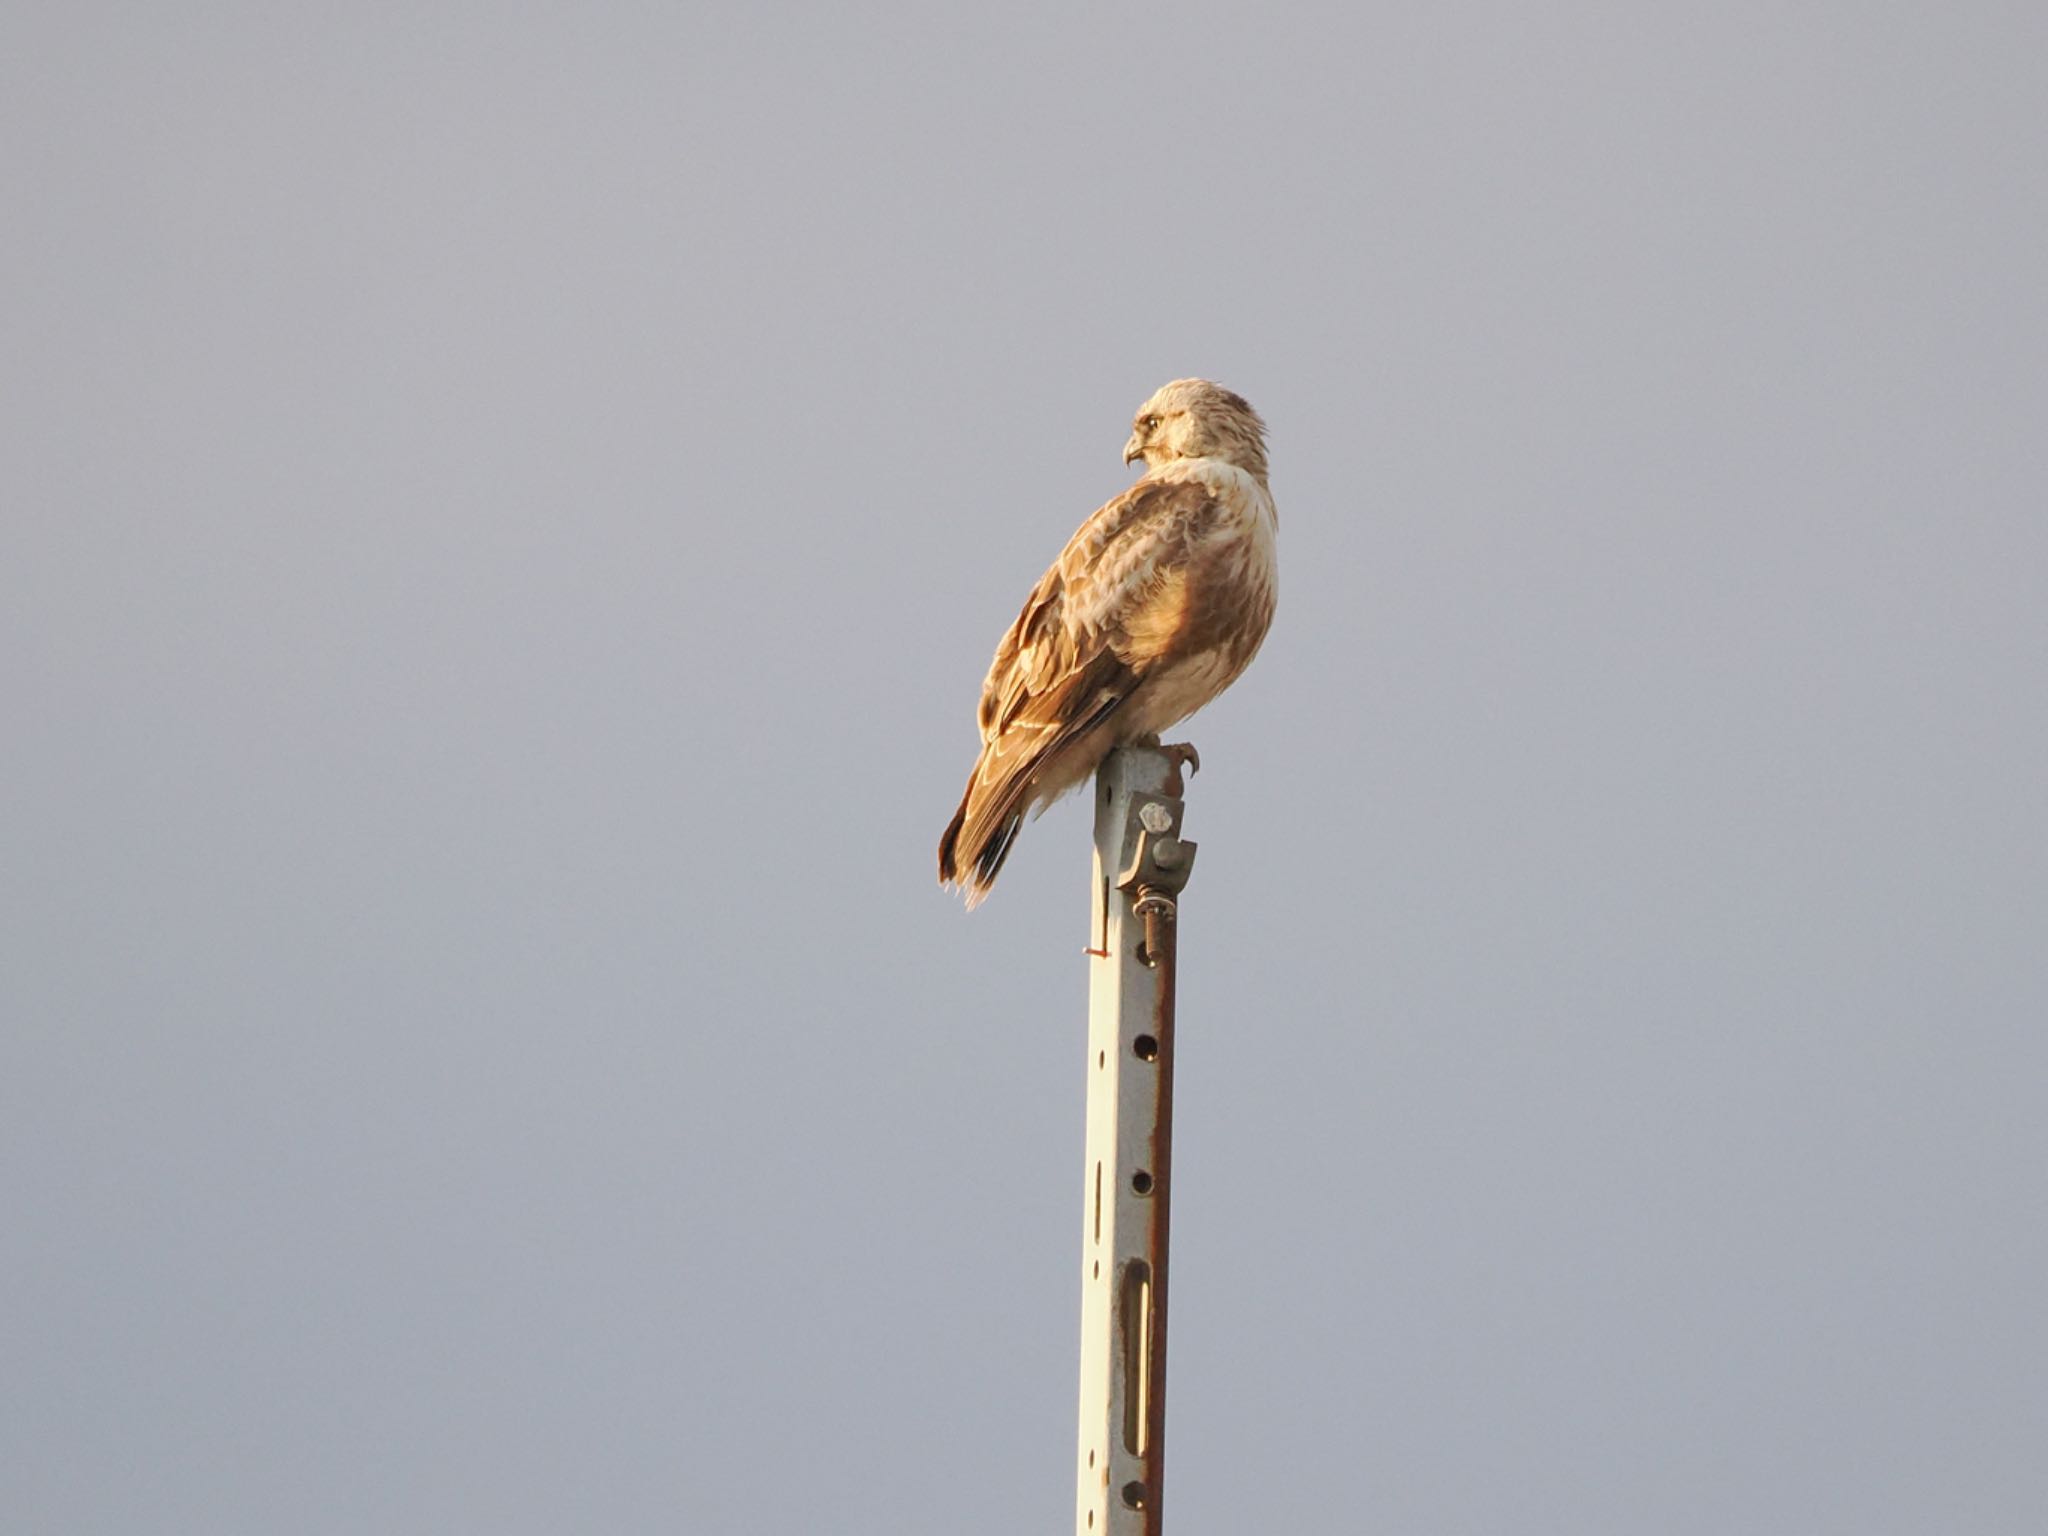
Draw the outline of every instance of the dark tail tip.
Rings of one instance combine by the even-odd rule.
[[[1007,857],[1023,819],[1022,812],[1011,812],[993,829],[992,834],[978,849],[963,849],[959,843],[967,812],[967,805],[964,801],[941,837],[938,849],[938,878],[942,887],[956,888],[965,893],[967,909],[972,910],[989,894],[999,871]]]
[[[956,883],[960,877],[956,846],[966,813],[965,799],[948,824],[938,844],[938,879],[941,886],[949,886]]]

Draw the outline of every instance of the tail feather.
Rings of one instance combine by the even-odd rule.
[[[1133,692],[1135,677],[1107,648],[1086,667],[1067,676],[1059,692],[1034,701],[1034,714],[1019,717],[1001,734],[985,743],[960,805],[942,837],[939,849],[939,883],[964,890],[970,910],[986,897],[1034,800],[1055,798],[1093,769],[1093,763],[1079,764],[1062,754],[1116,714]]]
[[[977,764],[960,805],[939,841],[938,868],[940,885],[964,890],[969,910],[986,898],[1014,842],[1025,815],[1030,773],[1013,771],[993,780],[985,779],[986,759]]]

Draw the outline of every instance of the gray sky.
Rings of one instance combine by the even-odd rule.
[[[973,758],[973,699],[995,637],[1075,523],[1120,487],[1128,415],[1164,379],[1212,375],[1267,415],[1282,522],[1280,618],[1251,674],[1189,731],[1205,753],[1187,824],[1204,849],[1184,921],[1169,1504],[1176,1533],[2035,1533],[2048,1528],[2048,717],[2048,211],[2048,10],[1964,5],[1217,7],[358,7],[17,5],[0,24],[0,640],[4,956],[0,956],[0,1508],[36,1533],[1051,1532],[1071,1518],[1088,829],[1072,804],[1038,822],[972,919],[932,885],[932,849]]]

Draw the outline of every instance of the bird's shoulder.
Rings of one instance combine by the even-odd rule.
[[[1162,472],[1150,473],[1098,509],[1079,527],[1044,578],[1072,588],[1093,577],[1122,570],[1133,556],[1157,553],[1176,539],[1186,537],[1217,501],[1217,488],[1204,477]]]

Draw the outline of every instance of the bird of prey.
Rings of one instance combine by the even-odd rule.
[[[1088,779],[1111,749],[1130,743],[1158,744],[1158,734],[1213,700],[1251,661],[1266,633],[1275,607],[1277,514],[1269,489],[1263,421],[1242,397],[1206,379],[1180,379],[1163,386],[1139,409],[1125,451],[1125,463],[1144,460],[1143,477],[1087,519],[1031,593],[997,648],[978,705],[982,749],[962,799],[938,846],[939,883],[963,890],[970,909],[988,894],[1024,818]]]

